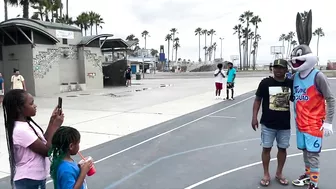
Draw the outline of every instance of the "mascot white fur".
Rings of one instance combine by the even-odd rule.
[[[318,189],[318,185],[320,169],[319,154],[321,150],[323,137],[333,134],[332,122],[334,113],[335,103],[328,81],[325,75],[314,67],[318,61],[318,57],[313,54],[309,46],[312,36],[312,12],[310,10],[305,21],[303,23],[300,13],[297,13],[296,22],[296,28],[299,45],[293,49],[289,63],[293,70],[296,72],[293,77],[294,82],[293,86],[294,98],[294,114],[296,126],[297,147],[303,151],[303,157],[305,165],[305,173],[297,179],[292,182],[295,186],[303,186],[308,185],[308,189]]]

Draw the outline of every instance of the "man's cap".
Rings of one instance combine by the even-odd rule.
[[[229,64],[233,65],[233,63],[231,62],[227,62],[227,64]]]
[[[279,66],[287,68],[288,62],[286,60],[282,59],[278,59],[274,61],[273,66]]]

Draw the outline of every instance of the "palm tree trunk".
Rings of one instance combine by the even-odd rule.
[[[169,61],[170,47],[170,40],[168,40],[168,54],[167,58],[168,64],[168,71],[170,69],[169,65]]]
[[[8,20],[8,1],[6,0],[4,0],[4,10],[5,16],[4,14],[5,20],[5,21]]]
[[[205,54],[204,63],[206,63],[206,55],[207,49],[205,48]],[[205,35],[205,46],[206,48],[206,33]]]
[[[28,19],[29,17],[29,0],[24,0],[23,5],[23,18],[24,18]]]
[[[318,58],[319,46],[319,40],[320,36],[318,34],[317,45],[317,56]],[[319,61],[317,61],[317,65],[319,65]]]
[[[66,0],[66,14],[68,17],[69,13],[69,11],[68,13],[69,9],[69,4],[68,0]]]
[[[177,64],[177,53],[178,47],[176,47],[176,50],[175,61]]]
[[[95,27],[96,31],[96,35],[98,35],[98,25],[96,23]]]
[[[173,33],[172,38],[172,43],[173,41],[172,48],[172,60],[171,58],[172,62],[174,59],[173,58],[174,52],[173,54],[174,50],[174,45],[175,33]]]
[[[216,57],[216,47],[214,50],[214,61]]]
[[[318,57],[319,47],[319,40],[320,36],[318,34],[317,43],[317,55]]]
[[[201,39],[201,34],[199,34],[199,62],[201,58],[201,41],[200,43]]]
[[[94,34],[92,33],[93,31],[93,25],[90,25],[90,32],[91,36]]]
[[[252,46],[252,42],[253,38],[250,39],[250,44],[249,53],[248,51],[249,57],[248,68],[250,68],[251,64],[251,54]]]
[[[285,40],[282,41],[282,46],[285,48]],[[284,53],[282,53],[282,58],[284,58]],[[285,51],[285,49],[283,50]]]
[[[242,63],[242,59],[241,44],[240,33],[238,33],[238,37],[239,43],[238,48],[239,46],[239,55],[240,65],[240,69],[241,71],[243,66]]]
[[[212,52],[213,50],[214,49],[210,48],[209,55],[209,61],[211,61],[212,56]],[[214,34],[211,34],[210,45],[210,46],[211,48],[212,47],[213,35]]]

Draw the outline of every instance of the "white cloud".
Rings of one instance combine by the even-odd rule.
[[[214,38],[214,42],[220,43],[219,37],[224,37],[223,46],[223,55],[225,59],[229,59],[230,55],[234,55],[238,54],[238,42],[237,38],[233,33],[233,26],[238,23],[239,15],[245,11],[249,10],[260,16],[262,20],[258,32],[262,38],[258,52],[258,59],[260,63],[267,63],[271,62],[273,58],[270,54],[270,46],[275,45],[281,45],[282,43],[278,41],[280,34],[295,30],[295,20],[297,12],[302,12],[306,10],[312,9],[313,13],[313,29],[320,27],[324,29],[326,36],[320,40],[319,54],[321,62],[324,63],[330,59],[336,60],[333,43],[336,42],[336,25],[333,24],[334,10],[333,2],[328,0],[321,0],[317,1],[309,0],[304,1],[278,0],[237,0],[228,2],[220,0],[126,0],[119,1],[103,0],[90,1],[85,0],[69,0],[70,16],[75,17],[83,11],[94,11],[101,14],[106,23],[103,27],[101,33],[112,33],[117,37],[123,38],[132,33],[140,38],[143,30],[149,31],[151,37],[147,38],[147,48],[159,48],[160,45],[165,45],[165,51],[167,54],[167,42],[163,41],[170,29],[174,27],[179,31],[178,37],[180,38],[181,48],[178,52],[178,57],[195,60],[198,60],[198,38],[194,34],[194,30],[198,27],[217,30],[217,34]],[[9,7],[9,18],[15,17],[22,12],[20,7],[17,8]],[[316,39],[314,36],[311,43],[312,52],[316,52]],[[220,47],[218,47],[216,57],[220,57]],[[204,36],[201,39],[201,46],[204,46]],[[3,17],[3,11],[0,11],[0,21]],[[3,1],[0,0],[0,7],[3,8]],[[203,58],[204,51],[201,51],[201,58]],[[145,45],[142,39],[140,46]],[[208,37],[207,41],[209,44],[210,40]]]

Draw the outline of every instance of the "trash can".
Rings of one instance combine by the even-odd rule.
[[[138,71],[138,73],[136,73],[136,80],[141,80],[141,75]]]

